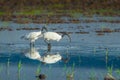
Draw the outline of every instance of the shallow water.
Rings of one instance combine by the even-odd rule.
[[[116,69],[120,69],[120,36],[120,32],[103,33],[105,34],[103,35],[97,35],[96,30],[100,30],[102,28],[109,28],[113,30],[115,29],[119,29],[120,27],[120,23],[99,22],[94,23],[96,22],[86,23],[84,22],[76,24],[71,23],[67,24],[68,23],[62,24],[49,24],[48,27],[50,31],[55,31],[59,32],[62,31],[71,32],[70,37],[71,35],[72,41],[73,42],[69,43],[67,38],[63,38],[60,42],[52,42],[52,49],[50,54],[53,54],[57,52],[64,58],[68,58],[68,62],[66,64],[65,62],[61,60],[56,63],[52,64],[43,64],[41,61],[37,60],[33,60],[28,58],[23,54],[28,52],[29,50],[29,42],[24,40],[20,39],[21,36],[27,33],[32,32],[32,30],[19,30],[21,31],[16,30],[16,28],[27,27],[35,27],[33,26],[40,28],[44,25],[42,24],[36,24],[32,23],[28,24],[19,24],[11,22],[10,21],[8,25],[13,29],[13,31],[9,31],[5,30],[6,31],[0,31],[0,80],[37,80],[35,76],[36,76],[36,71],[40,65],[40,72],[46,75],[47,76],[46,80],[66,80],[66,74],[72,70],[72,69],[74,65],[74,80],[89,80],[92,75],[97,77],[98,79],[99,80],[103,80],[104,76],[106,75],[108,71],[107,68],[112,66],[113,68],[113,76],[117,78],[118,79],[120,75],[116,73]],[[41,56],[42,55],[46,52],[48,46],[44,43],[43,39],[40,39],[36,41],[35,46],[35,47]],[[18,64],[20,60],[22,63],[20,72],[18,72]],[[75,33],[81,31],[88,32],[90,33],[85,34]],[[1,22],[0,26],[4,26],[3,22]],[[110,18],[112,19],[119,20],[119,18]],[[110,19],[108,18],[102,18],[105,19]],[[83,18],[86,19],[90,19],[88,18]]]

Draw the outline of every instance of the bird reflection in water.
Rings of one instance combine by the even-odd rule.
[[[67,47],[67,52],[66,52],[64,57],[62,57],[62,61],[65,63],[68,63],[70,59],[70,55],[68,51],[69,47]]]
[[[68,52],[66,52],[66,56],[64,57],[61,56],[59,52],[54,53],[50,53],[48,50],[48,53],[43,55],[44,56],[41,56],[37,48],[33,47],[30,47],[29,51],[26,53],[25,54],[26,57],[30,59],[37,60],[45,64],[53,64],[58,62],[62,60],[64,63],[68,63],[68,62],[70,59]],[[40,74],[36,76],[37,80],[46,80],[47,76],[44,74]],[[49,47],[51,47],[50,45]]]
[[[28,52],[25,53],[25,56],[30,59],[35,59],[33,60],[38,59],[41,57],[38,50],[34,47],[30,47],[30,50],[29,48]]]
[[[39,59],[40,61],[44,63],[51,64],[55,63],[61,60],[62,58],[62,56],[58,53],[54,53],[56,54],[47,54],[40,58]]]
[[[50,64],[56,63],[57,62],[61,60],[62,58],[62,57],[58,52],[53,54],[50,54],[48,53],[42,56],[40,54],[38,50],[39,49],[37,49],[34,47],[30,47],[30,51],[29,51],[26,53],[25,54],[26,57],[30,59],[37,60],[38,60],[43,63]]]

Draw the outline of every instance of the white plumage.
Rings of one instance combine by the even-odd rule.
[[[69,34],[65,32],[61,34],[61,35],[55,32],[46,32],[42,33],[40,37],[43,37],[45,42],[47,43],[48,47],[48,52],[52,51],[51,50],[51,45],[50,41],[59,41],[65,36],[63,35],[67,35],[70,41],[71,43],[71,39],[69,35],[68,35]]]
[[[37,52],[37,48],[36,50],[33,46],[26,54],[25,52],[25,56],[31,59],[39,59],[41,57],[38,51]]]
[[[41,35],[43,30],[46,30],[47,31],[46,27],[44,25],[41,30],[42,31],[35,32],[31,32],[21,37],[22,38],[26,39],[24,40],[29,40],[30,42],[30,46],[34,46],[35,41],[39,38],[43,36]]]
[[[49,54],[42,56],[40,54],[38,50],[34,47],[32,47],[32,49],[31,47],[29,51],[25,53],[25,56],[30,59],[37,60],[38,60],[44,63],[51,64],[55,63],[61,60],[62,58],[62,57],[59,53],[55,54]]]
[[[40,37],[41,33],[41,31],[37,31],[39,32],[31,32],[21,37],[27,40],[30,40],[30,42],[35,42],[35,40],[36,40]]]
[[[50,54],[46,55],[40,58],[39,60],[42,62],[49,64],[55,63],[62,59],[61,55],[59,54]]]
[[[63,37],[61,35],[55,32],[47,32],[43,33],[43,35],[44,39],[48,41],[53,40],[58,41]]]

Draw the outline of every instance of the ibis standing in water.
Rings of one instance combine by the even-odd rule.
[[[22,38],[23,39],[31,41],[30,42],[30,47],[33,46],[34,46],[36,40],[41,37],[42,32],[44,29],[47,30],[45,26],[41,28],[43,29],[42,30],[35,32],[31,32],[27,34],[26,34],[20,38]]]
[[[64,32],[61,34],[61,35],[56,32],[46,32],[42,34],[42,36],[44,39],[44,40],[48,45],[48,51],[52,50],[51,49],[51,45],[50,41],[60,41],[65,35],[68,36],[68,37],[71,43],[71,38],[68,33]]]

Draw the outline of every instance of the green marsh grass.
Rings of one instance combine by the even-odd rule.
[[[39,15],[43,13],[43,12],[44,11],[40,10],[34,9],[36,10],[27,11],[15,12],[14,11],[14,15]]]
[[[36,76],[38,76],[41,72],[41,65],[38,65],[37,69],[36,70]],[[35,80],[40,80],[38,78]]]
[[[113,64],[111,67],[107,67],[107,74],[108,72],[111,76],[113,72]]]
[[[98,80],[96,74],[97,73],[93,70],[89,73],[90,75],[89,80]]]
[[[22,64],[21,59],[18,63],[18,80],[20,80],[20,75],[22,67]]]
[[[0,16],[4,15],[5,13],[6,12],[1,12],[0,10]]]
[[[114,72],[116,72],[118,76],[118,80],[120,80],[120,69],[118,69]]]
[[[41,72],[41,66],[39,64],[36,70],[36,75],[39,75]]]
[[[67,69],[66,72],[66,76],[67,80],[74,80],[75,68],[75,64],[74,62],[71,68],[72,69]]]
[[[106,68],[108,64],[108,55],[109,51],[108,53],[108,48],[106,48],[105,56]]]
[[[65,71],[65,75],[67,70],[67,65],[65,63],[63,69]],[[63,72],[63,74],[64,74],[64,73]]]
[[[9,70],[10,66],[10,59],[8,57],[7,66],[7,79],[9,80],[9,76],[10,74]]]
[[[3,22],[2,23],[2,27],[7,28],[9,27],[10,23],[11,22],[5,21]]]

